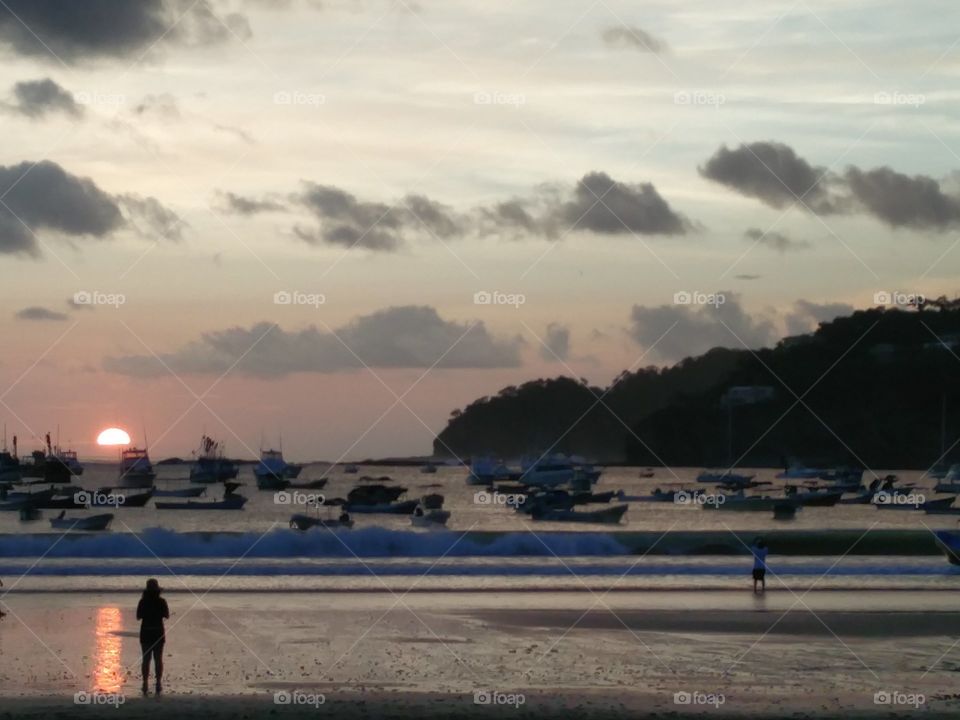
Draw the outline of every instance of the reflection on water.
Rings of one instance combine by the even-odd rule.
[[[94,685],[92,690],[104,693],[120,693],[123,683],[123,670],[121,662],[122,639],[118,633],[122,628],[122,614],[120,609],[116,607],[103,607],[98,610],[96,623]]]

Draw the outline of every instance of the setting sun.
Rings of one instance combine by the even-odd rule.
[[[97,444],[101,446],[109,446],[130,445],[130,435],[125,431],[118,428],[109,428],[104,430],[98,435]]]

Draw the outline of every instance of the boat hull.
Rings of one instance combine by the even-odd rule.
[[[61,530],[92,531],[102,531],[107,530],[114,517],[112,514],[99,515],[82,518],[55,518],[50,520],[51,528]]]
[[[550,509],[534,512],[531,517],[536,521],[561,522],[597,523],[604,524],[618,524],[628,509],[628,505],[620,505],[601,510],[584,512],[572,510]]]
[[[328,519],[323,519],[307,515],[299,514],[294,514],[290,520],[290,528],[296,530],[305,531],[315,527],[320,527],[333,530],[338,529],[348,529],[352,528],[354,524],[352,520]]]
[[[200,511],[223,510],[241,510],[247,501],[245,497],[237,495],[230,495],[222,501],[204,502],[189,501],[183,502],[156,502],[155,505],[158,510],[179,510]]]
[[[343,506],[349,512],[367,514],[412,514],[419,502],[415,500],[411,500],[395,503],[367,504],[348,503]]]
[[[123,475],[119,478],[117,487],[125,489],[148,489],[153,487],[156,476],[156,472],[145,472],[141,473],[130,473]]]

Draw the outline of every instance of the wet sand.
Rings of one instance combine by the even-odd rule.
[[[922,694],[926,717],[960,716],[960,697],[955,698],[960,660],[959,600],[953,593],[810,593],[805,596],[771,590],[764,599],[742,593],[559,593],[328,594],[220,593],[204,596],[171,592],[164,698],[139,698],[139,660],[132,597],[128,594],[10,594],[4,598],[11,612],[0,624],[0,718],[139,717],[338,717],[664,717],[693,715],[715,717],[884,717],[916,714],[909,698]],[[121,707],[73,704],[78,692],[100,692],[99,698],[124,698]],[[875,705],[877,692],[888,692],[900,705]],[[476,693],[483,699],[495,692],[504,704],[475,704]]]

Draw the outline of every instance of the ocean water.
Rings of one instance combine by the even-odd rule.
[[[158,511],[151,502],[145,507],[67,511],[70,518],[112,511],[116,519],[106,533],[61,533],[50,528],[49,519],[60,511],[47,510],[39,520],[21,523],[17,513],[0,513],[0,575],[13,591],[116,590],[137,587],[142,576],[168,577],[169,590],[380,590],[397,588],[424,590],[577,590],[585,587],[629,590],[676,588],[725,589],[742,585],[752,562],[745,549],[751,535],[789,531],[811,538],[809,555],[796,540],[788,552],[770,559],[771,579],[793,587],[833,588],[960,589],[960,571],[935,552],[931,531],[957,528],[957,518],[910,511],[884,511],[865,504],[803,509],[793,521],[776,521],[770,513],[717,512],[669,503],[633,503],[619,526],[538,523],[506,506],[477,503],[464,468],[443,467],[435,474],[421,474],[418,468],[362,468],[356,476],[334,470],[325,489],[289,491],[343,498],[362,475],[389,476],[394,484],[408,488],[407,499],[440,492],[452,514],[446,530],[413,529],[407,516],[354,514],[354,529],[338,531],[316,528],[304,533],[288,529],[290,514],[305,510],[276,500],[274,493],[257,491],[250,466],[241,469],[239,492],[250,499],[242,511]],[[655,488],[694,488],[697,469],[662,470],[653,479],[640,479],[635,468],[613,468],[605,471],[595,491],[623,489],[628,495],[647,495]],[[74,485],[89,490],[112,485],[116,476],[116,466],[91,464]],[[188,466],[161,467],[158,488],[188,487]],[[903,472],[899,477],[930,497],[934,481],[918,472]],[[774,470],[757,470],[757,476],[775,483],[766,493],[781,494],[783,481],[773,479]],[[324,477],[325,467],[307,466],[299,481]],[[869,547],[876,536],[886,536],[884,545]],[[208,488],[208,498],[218,498],[216,486]]]

